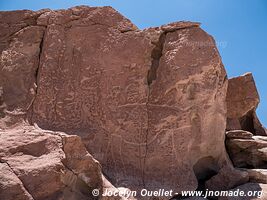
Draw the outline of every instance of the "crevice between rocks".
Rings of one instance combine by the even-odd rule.
[[[39,46],[38,64],[38,65],[35,72],[34,76],[35,80],[34,85],[35,92],[32,100],[30,104],[27,109],[28,112],[30,109],[30,116],[29,121],[30,119],[30,124],[34,123],[33,122],[33,109],[34,103],[36,99],[38,92],[38,81],[39,71],[41,63],[41,56],[43,52],[43,48],[44,42],[45,33],[46,29],[45,29],[42,36]]]
[[[146,161],[148,148],[148,144],[149,124],[149,119],[150,119],[149,115],[149,111],[148,106],[150,99],[151,86],[152,82],[156,80],[157,76],[157,72],[160,62],[160,60],[162,56],[163,47],[165,42],[166,34],[164,31],[159,37],[158,41],[155,43],[153,43],[155,47],[152,49],[151,56],[151,65],[149,70],[148,71],[147,76],[148,94],[146,103],[147,119],[147,123],[145,139],[145,152],[143,164],[142,179],[143,186],[145,189],[145,171]]]
[[[161,56],[162,58],[162,53],[166,38],[167,34],[170,33],[175,32],[179,30],[185,29],[189,29],[194,27],[198,27],[199,26],[194,24],[189,26],[183,27],[178,27],[173,29],[167,30],[160,30],[162,31],[157,42],[153,42],[151,43],[155,46],[152,50],[151,55],[151,66],[147,74],[147,83],[149,88],[153,81],[155,81],[157,78],[157,72],[160,62]]]
[[[147,82],[149,88],[152,83],[152,82],[156,80],[157,76],[157,72],[160,62],[160,60],[162,56],[163,47],[165,42],[166,34],[168,33],[163,32],[160,36],[158,41],[155,44],[154,42],[155,47],[152,49],[151,56],[151,67],[148,71],[147,78]]]

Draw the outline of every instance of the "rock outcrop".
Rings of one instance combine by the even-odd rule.
[[[63,10],[42,10],[35,12],[26,10],[20,11],[0,12],[0,169],[0,199],[33,199],[38,200],[53,199],[76,200],[89,199],[116,200],[128,199],[135,200],[135,196],[104,197],[100,195],[105,189],[117,194],[124,191],[147,189],[152,190],[164,189],[176,192],[207,188],[219,190],[230,189],[247,182],[250,176],[248,172],[234,169],[225,149],[225,129],[230,130],[227,134],[227,145],[230,156],[236,167],[262,167],[265,160],[264,148],[259,149],[256,160],[254,158],[255,151],[238,151],[251,143],[256,145],[265,143],[264,139],[256,135],[265,135],[264,129],[257,118],[255,112],[259,99],[252,75],[248,74],[238,78],[230,79],[229,87],[226,73],[213,38],[200,28],[200,24],[192,22],[177,22],[157,27],[140,30],[127,19],[110,7],[92,7],[81,6]],[[252,159],[245,158],[243,152],[251,153]],[[95,188],[100,192],[99,196],[92,193]]]
[[[256,109],[260,101],[256,86],[253,77],[251,73],[248,73],[241,76],[235,78],[229,79],[227,94],[227,130],[243,130],[248,131],[256,135],[266,135],[266,131],[260,122],[256,114]]]
[[[132,23],[110,7],[97,8],[85,7],[76,7],[70,9],[57,11],[45,10],[37,12],[20,11],[18,17],[16,12],[1,12],[1,20],[8,24],[2,38],[8,41],[2,48],[1,83],[3,90],[3,103],[6,107],[4,125],[8,124],[12,115],[21,115],[32,124],[36,123],[43,129],[66,131],[66,133],[80,135],[88,150],[102,165],[104,172],[116,186],[153,189],[160,188],[181,190],[198,188],[198,177],[208,174],[209,165],[213,165],[216,170],[228,161],[224,146],[224,136],[226,109],[225,103],[227,84],[226,74],[213,39],[199,27],[198,23],[180,22],[140,31]],[[7,30],[14,25],[21,24],[16,30]],[[17,84],[12,84],[16,78]]]

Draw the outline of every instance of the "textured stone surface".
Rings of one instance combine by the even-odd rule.
[[[60,130],[80,135],[89,151],[101,162],[104,171],[115,185],[137,187],[176,189],[197,189],[197,180],[194,174],[194,169],[201,173],[209,166],[197,165],[202,159],[209,158],[213,159],[218,168],[226,160],[223,142],[224,138],[225,118],[226,110],[225,101],[227,82],[226,74],[219,55],[212,37],[199,28],[199,23],[180,22],[142,31],[138,30],[131,22],[109,7],[99,8],[77,7],[68,10],[52,11],[44,11],[36,20],[37,28],[45,30],[39,62],[36,85],[38,89],[33,89],[35,96],[33,100],[33,106],[28,111],[27,119],[45,129]],[[39,45],[35,52],[39,51],[40,41]],[[32,103],[28,101],[27,107]]]
[[[261,136],[254,136],[251,138],[227,138],[226,141],[226,146],[230,157],[236,167],[247,168],[267,168],[267,137]]]
[[[227,130],[233,130],[240,129],[251,132],[257,135],[267,135],[257,116],[255,111],[260,101],[257,89],[255,84],[254,79],[251,73],[247,73],[241,76],[229,79],[227,94]]]
[[[92,189],[98,188],[102,192],[102,178],[101,169],[99,163],[92,158],[85,149],[81,141],[78,136],[69,136],[65,134],[50,131],[46,131],[29,126],[24,126],[6,130],[0,132],[0,153],[1,169],[0,178],[1,182],[0,193],[1,199],[9,200],[14,199],[84,199],[96,199],[91,195]]]

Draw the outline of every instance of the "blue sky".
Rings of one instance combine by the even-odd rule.
[[[229,77],[238,76],[247,72],[252,72],[254,76],[261,98],[261,102],[258,108],[257,112],[263,124],[267,127],[267,1],[263,0],[178,0],[86,0],[0,0],[0,10],[4,10],[27,9],[36,10],[44,8],[59,9],[66,8],[78,5],[99,6],[109,5],[113,7],[129,19],[141,29],[153,26],[157,26],[171,22],[185,20],[196,21],[202,23],[202,28],[214,37],[217,42],[221,56]]]

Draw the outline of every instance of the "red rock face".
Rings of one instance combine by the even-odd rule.
[[[137,189],[145,187],[149,189],[165,188],[178,191],[188,189],[193,190],[197,188],[197,179],[208,171],[212,163],[214,172],[227,162],[224,144],[224,134],[226,122],[226,106],[225,101],[227,85],[226,74],[213,39],[199,27],[199,23],[180,22],[140,31],[132,23],[110,7],[96,8],[77,7],[67,10],[34,12],[26,11],[9,23],[24,22],[26,13],[32,13],[34,23],[26,27],[20,25],[16,34],[7,32],[2,38],[8,37],[11,41],[2,48],[2,60],[15,56],[1,65],[1,85],[3,89],[2,96],[2,112],[6,119],[1,124],[4,128],[14,114],[22,110],[23,117],[31,123],[46,129],[63,131],[81,136],[89,152],[102,164],[104,172],[116,186],[125,186]],[[14,13],[2,13],[13,18]],[[10,85],[16,79],[20,84]]]
[[[104,171],[116,185],[127,186],[134,188],[146,187],[151,189],[155,188],[178,189],[196,189],[197,183],[193,167],[201,158],[210,157],[219,165],[224,159],[224,148],[223,144],[225,123],[225,98],[227,82],[226,75],[212,38],[199,28],[197,23],[178,23],[157,28],[139,31],[127,20],[111,8],[76,8],[65,11],[47,12],[38,17],[37,23],[46,27],[37,80],[37,93],[33,106],[33,110],[30,121],[46,129],[60,130],[81,135],[89,151],[101,162]],[[204,139],[209,136],[209,140]]]
[[[225,116],[226,112],[225,101],[227,83],[226,74],[213,40],[210,36],[200,29],[198,23],[182,22],[142,31],[136,29],[133,24],[109,7],[99,8],[78,7],[67,10],[55,11],[45,11],[39,14],[35,25],[23,29],[22,40],[22,51],[27,54],[23,55],[32,65],[25,63],[29,70],[23,74],[20,68],[14,72],[14,76],[20,73],[22,82],[29,85],[24,87],[13,85],[24,98],[19,98],[19,102],[13,102],[8,95],[12,93],[8,85],[2,84],[4,89],[3,97],[8,109],[16,110],[13,104],[24,109],[27,113],[27,119],[45,129],[60,130],[80,135],[87,148],[101,163],[104,171],[115,185],[136,188],[145,187],[151,189],[162,188],[179,190],[186,189],[196,189],[197,185],[196,171],[200,173],[205,171],[208,166],[198,164],[201,159],[209,158],[214,161],[215,165],[219,168],[225,160],[224,144]],[[11,41],[3,52],[14,49]],[[33,87],[37,73],[37,88]],[[16,41],[21,39],[19,33],[16,37]],[[13,51],[21,51],[16,47]],[[12,80],[7,74],[6,79]],[[20,63],[17,68],[24,65]],[[3,80],[2,83],[10,83]],[[4,64],[4,68],[9,65]]]

